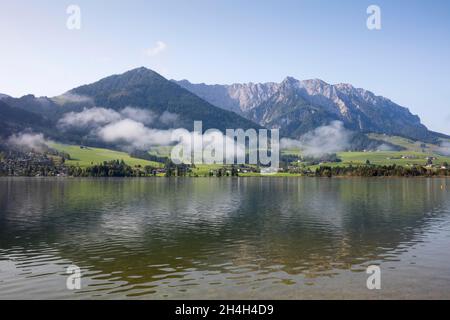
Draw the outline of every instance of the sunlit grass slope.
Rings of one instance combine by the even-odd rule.
[[[87,148],[81,148],[80,146],[72,145],[57,144],[53,144],[52,147],[57,150],[61,152],[67,153],[71,156],[71,160],[66,160],[65,164],[70,166],[71,165],[83,167],[88,167],[97,164],[103,163],[104,161],[119,160],[123,160],[127,164],[132,167],[139,166],[143,167],[147,166],[162,167],[163,164],[156,162],[133,158],[126,153],[107,149],[86,147]]]

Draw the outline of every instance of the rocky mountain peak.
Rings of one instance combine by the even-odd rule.
[[[334,120],[342,121],[348,127],[357,131],[383,133],[403,136],[414,139],[428,139],[430,134],[426,127],[420,123],[420,118],[410,113],[408,109],[398,105],[386,98],[382,97],[364,89],[356,88],[350,84],[342,83],[333,85],[319,79],[299,80],[293,77],[287,77],[280,83],[266,83],[256,84],[252,83],[227,85],[199,85],[191,84],[186,87],[184,81],[178,83],[216,106],[242,114],[248,118],[263,125],[281,128],[289,124],[288,133],[303,132],[302,128],[313,128],[318,125]]]
[[[281,85],[290,86],[294,86],[298,84],[299,82],[300,81],[295,78],[291,76],[289,76],[285,78],[281,83]]]

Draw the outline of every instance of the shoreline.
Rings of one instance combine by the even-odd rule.
[[[419,178],[434,179],[450,179],[450,176],[446,175],[418,176],[351,176],[334,176],[330,177],[320,176],[292,175],[291,176],[287,175],[252,175],[250,176],[241,176],[229,177],[225,176],[221,177],[199,176],[195,177],[183,176],[177,176],[167,177],[163,176],[133,177],[135,176],[127,177],[110,177],[80,176],[37,176],[0,176],[0,180],[10,178],[23,178],[40,180],[49,179],[58,179],[62,180],[69,179],[102,179],[104,180],[109,179],[113,180],[124,179],[167,179],[171,180],[176,179],[210,179],[214,180],[229,179],[237,179],[242,178],[242,179],[265,178],[282,178],[291,179],[295,178],[300,179],[324,179],[328,180],[333,179],[351,179],[355,178],[374,179],[390,179],[394,178],[415,179]]]

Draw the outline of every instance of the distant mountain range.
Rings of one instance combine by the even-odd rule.
[[[144,68],[137,68],[119,75],[114,75],[100,80],[94,83],[77,87],[57,97],[36,97],[31,95],[15,98],[0,93],[0,139],[24,131],[44,133],[46,137],[62,142],[98,146],[115,147],[115,142],[98,139],[98,131],[104,126],[124,118],[124,114],[134,113],[131,118],[140,123],[138,129],[147,134],[152,135],[147,129],[164,130],[175,128],[185,128],[191,131],[195,120],[203,120],[203,129],[216,128],[223,131],[228,128],[279,128],[283,137],[299,138],[308,132],[336,121],[341,121],[347,129],[355,132],[355,148],[374,148],[382,143],[367,138],[366,133],[380,133],[399,136],[427,142],[436,142],[438,138],[447,136],[430,131],[421,123],[419,117],[410,113],[408,109],[400,106],[386,98],[375,95],[369,91],[355,88],[347,84],[330,85],[320,80],[312,80],[300,81],[290,77],[279,83],[217,85],[193,84],[186,80],[180,81],[169,81],[154,71]],[[64,126],[71,117],[71,127]],[[151,124],[147,123],[145,118],[152,118]],[[125,126],[120,126],[118,130],[124,130]]]
[[[63,95],[51,98],[29,95],[18,98],[9,97],[5,95],[0,101],[0,114],[2,123],[8,124],[0,133],[4,137],[28,128],[34,131],[44,131],[47,136],[60,141],[75,143],[91,143],[104,146],[84,130],[62,131],[58,124],[63,117],[71,113],[79,113],[87,109],[98,107],[118,112],[130,107],[134,110],[144,110],[156,118],[164,114],[176,117],[176,123],[170,123],[162,121],[156,121],[152,123],[152,128],[164,129],[175,128],[185,128],[192,131],[194,120],[203,121],[203,129],[214,128],[224,131],[228,128],[260,128],[260,126],[236,113],[219,108],[202,99],[196,95],[163,77],[154,71],[144,68],[138,68],[119,75],[110,76],[92,84],[84,85],[69,91]],[[45,123],[44,130],[41,125]]]
[[[224,109],[233,111],[263,126],[273,128],[279,128],[284,136],[296,138],[317,127],[325,125],[334,120],[342,121],[348,129],[364,133],[373,132],[400,136],[413,139],[431,142],[436,137],[435,133],[429,131],[421,122],[419,117],[412,114],[407,108],[400,106],[388,99],[374,94],[367,90],[356,88],[349,84],[342,84],[332,85],[318,79],[300,81],[292,77],[288,77],[280,83],[274,83],[219,85],[193,84],[186,80],[175,82],[209,102]]]

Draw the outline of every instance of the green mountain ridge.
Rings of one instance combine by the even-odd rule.
[[[24,131],[44,133],[46,137],[59,142],[78,145],[86,145],[117,149],[119,145],[104,142],[88,131],[63,131],[57,123],[70,112],[80,112],[87,108],[99,107],[121,112],[124,108],[129,107],[147,110],[159,116],[165,112],[178,115],[176,126],[158,121],[151,124],[152,128],[160,129],[181,128],[192,130],[194,120],[203,121],[203,129],[215,128],[223,131],[229,128],[279,128],[282,137],[298,138],[310,131],[336,120],[342,121],[346,128],[354,131],[355,135],[352,141],[352,150],[374,149],[383,144],[396,148],[394,144],[366,136],[370,132],[395,136],[401,131],[401,136],[430,143],[439,143],[440,139],[450,138],[446,135],[430,131],[420,123],[420,119],[412,114],[405,108],[396,105],[388,99],[376,96],[369,92],[346,85],[329,85],[319,80],[300,82],[292,78],[287,78],[283,83],[249,84],[243,87],[237,84],[227,87],[215,86],[208,99],[202,97],[208,92],[208,85],[202,84],[202,94],[195,93],[195,85],[191,85],[189,89],[183,88],[189,82],[183,81],[184,85],[174,81],[170,81],[153,71],[142,67],[117,75],[113,75],[92,83],[75,88],[57,97],[36,97],[31,95],[15,98],[5,95],[0,95],[0,139]],[[234,107],[241,105],[246,109],[234,112],[206,101],[219,93],[230,97],[216,97],[216,102],[224,101]],[[387,118],[385,122],[378,115],[385,112]]]
[[[92,84],[86,85],[71,90],[67,93],[92,98],[96,106],[101,106],[110,108],[115,110],[119,110],[129,106],[146,109],[154,112],[157,114],[161,114],[166,111],[181,116],[180,128],[193,129],[193,121],[202,121],[204,129],[215,128],[223,131],[229,128],[260,128],[260,126],[230,111],[223,110],[205,101],[196,95],[174,83],[166,79],[154,71],[144,68],[139,68],[127,72],[123,74],[110,76]]]
[[[167,80],[154,71],[144,68],[137,68],[119,75],[114,75],[100,80],[94,83],[75,88],[60,96],[51,98],[28,95],[18,98],[6,96],[1,100],[0,111],[3,128],[0,132],[0,137],[6,138],[15,133],[25,130],[37,132],[44,132],[46,136],[61,142],[79,144],[89,143],[94,146],[105,147],[114,147],[114,145],[104,143],[86,132],[64,132],[58,126],[58,121],[70,112],[79,112],[87,108],[98,107],[120,111],[127,107],[147,110],[157,115],[169,112],[177,116],[177,123],[172,125],[159,122],[152,123],[152,128],[164,129],[175,128],[184,128],[192,131],[194,121],[202,121],[204,130],[212,128],[224,131],[229,128],[240,128],[244,129],[253,128],[257,129],[262,127],[230,111],[223,110],[214,106],[174,83]]]

